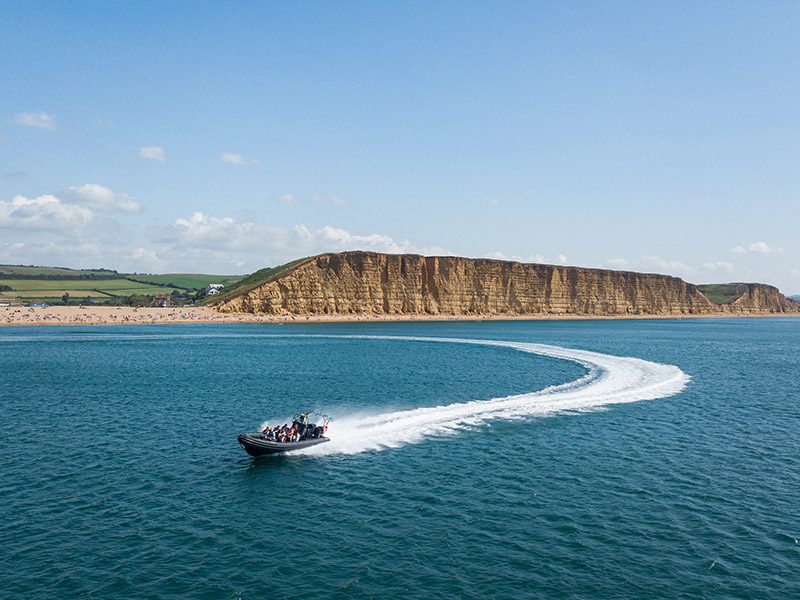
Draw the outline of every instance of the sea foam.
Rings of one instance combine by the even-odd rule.
[[[387,449],[420,442],[432,437],[446,436],[499,419],[515,419],[544,416],[562,412],[591,410],[608,405],[664,398],[680,393],[690,381],[690,377],[676,366],[639,359],[533,343],[454,338],[388,336],[311,336],[355,339],[392,340],[468,344],[506,348],[579,363],[589,369],[585,375],[571,382],[527,393],[485,400],[478,400],[371,415],[346,416],[335,419],[328,432],[332,442],[301,452],[306,455],[335,454],[350,454]]]

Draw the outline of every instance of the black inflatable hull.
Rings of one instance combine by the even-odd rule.
[[[240,433],[237,439],[248,454],[254,457],[272,454],[277,454],[306,448],[330,441],[330,439],[326,437],[302,440],[298,442],[277,442],[264,439],[257,433]]]

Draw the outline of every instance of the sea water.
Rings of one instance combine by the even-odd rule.
[[[210,598],[389,597],[432,598],[613,597],[800,598],[800,319],[772,319],[244,325],[181,325],[7,328],[0,329],[0,595],[4,597],[206,597]],[[237,433],[291,420],[293,414],[309,408],[332,414],[331,442],[295,455],[252,459],[236,444]]]

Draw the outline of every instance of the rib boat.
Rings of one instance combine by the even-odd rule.
[[[305,439],[295,442],[281,442],[265,439],[261,433],[257,432],[251,433],[240,433],[237,439],[248,454],[255,457],[265,455],[283,453],[306,448],[330,441],[328,437],[323,436],[318,438]]]
[[[237,439],[248,454],[256,457],[264,455],[283,453],[308,448],[331,440],[324,435],[328,425],[333,419],[325,414],[310,411],[301,414],[294,418],[290,430],[286,424],[282,427],[265,427],[263,431],[246,433],[240,433]],[[297,441],[288,441],[289,437],[294,437]]]

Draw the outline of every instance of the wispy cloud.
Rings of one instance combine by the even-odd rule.
[[[737,246],[732,249],[732,253],[737,254],[753,253],[760,254],[775,254],[784,252],[783,248],[775,246],[770,246],[766,243],[762,241],[757,242],[744,246]]]
[[[14,123],[23,126],[51,130],[55,129],[56,125],[56,120],[54,116],[46,112],[40,111],[38,112],[34,112],[20,113],[16,114],[13,120]]]
[[[165,152],[163,148],[159,146],[147,146],[140,148],[139,153],[139,157],[149,160],[155,160],[161,162],[166,162],[166,156]]]
[[[140,203],[128,194],[115,192],[107,187],[95,183],[67,188],[69,193],[77,203],[90,206],[104,210],[123,212],[130,213],[140,212],[142,208]]]
[[[302,196],[286,193],[279,198],[280,202],[289,205],[312,204],[327,204],[335,206],[345,206],[349,205],[349,201],[345,198],[334,194],[315,193],[310,196]]]
[[[221,161],[230,164],[238,166],[251,166],[256,164],[259,162],[255,159],[245,159],[242,155],[233,153],[223,153],[220,158]]]

